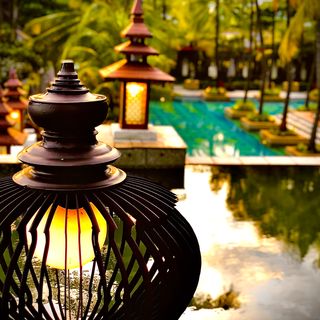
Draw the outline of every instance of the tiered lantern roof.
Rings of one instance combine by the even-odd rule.
[[[9,73],[9,77],[8,81],[6,81],[4,85],[5,89],[3,92],[4,99],[5,97],[8,105],[14,110],[24,110],[26,109],[28,104],[27,100],[21,96],[25,93],[22,89],[22,84],[20,80],[18,79],[16,71],[14,68],[11,68]]]
[[[126,55],[126,59],[107,66],[100,70],[100,73],[103,78],[107,80],[113,80],[117,79],[122,80],[140,80],[158,82],[171,82],[175,81],[175,78],[157,68],[150,66],[147,62],[147,57],[151,55],[159,55],[159,53],[153,48],[145,44],[145,39],[153,36],[144,23],[142,4],[142,0],[135,0],[131,13],[131,22],[128,27],[122,31],[121,36],[130,40],[115,47],[115,50]]]
[[[23,145],[27,137],[27,134],[19,131],[11,127],[15,124],[15,121],[9,118],[9,115],[12,110],[6,102],[0,100],[0,146],[4,146],[7,147],[7,153],[10,153],[10,146],[15,145]]]

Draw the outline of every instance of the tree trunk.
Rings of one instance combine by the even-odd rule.
[[[163,0],[162,3],[162,19],[165,20],[166,20],[166,15],[167,9],[166,0]]]
[[[272,12],[272,32],[271,45],[272,49],[271,66],[269,72],[269,87],[271,90],[272,76],[272,71],[273,67],[275,64],[275,15],[276,13],[274,9]]]
[[[4,17],[4,16],[3,9],[4,11],[3,4],[3,0],[0,0],[0,28],[1,28],[3,23]]]
[[[259,110],[259,114],[260,116],[263,112],[264,96],[266,79],[267,77],[267,62],[265,56],[265,51],[264,44],[262,27],[261,18],[261,12],[259,7],[258,0],[255,0],[255,4],[257,13],[257,24],[258,30],[259,32],[262,56],[261,61],[262,68],[261,73],[261,84],[260,93]]]
[[[289,106],[291,89],[292,87],[292,66],[291,62],[288,62],[286,67],[287,81],[288,85],[286,95],[283,112],[282,119],[280,127],[280,131],[287,131],[287,117]]]
[[[219,42],[220,22],[219,18],[220,4],[220,0],[216,0],[216,6],[215,25],[215,32],[216,30],[215,39],[215,62],[217,70],[216,85],[216,87],[218,87],[220,82],[220,74],[219,69],[220,71],[219,64]]]
[[[308,150],[312,152],[316,152],[316,139],[318,124],[320,117],[320,18],[316,23],[316,80],[318,92],[318,103],[317,110],[315,115],[314,122],[309,142],[308,146]]]
[[[251,0],[250,3],[251,7],[250,16],[249,37],[249,51],[248,70],[248,74],[245,89],[244,97],[243,102],[245,103],[247,100],[249,88],[250,83],[252,78],[252,74],[253,46],[253,25],[254,11],[253,9],[254,5],[253,0]]]
[[[289,107],[291,89],[292,85],[293,78],[292,71],[292,66],[291,62],[288,62],[286,66],[286,67],[287,89],[283,112],[282,119],[280,127],[280,131],[287,131],[287,115]],[[289,28],[290,22],[290,1],[288,0],[286,2],[286,7],[287,19],[286,24],[287,28]]]
[[[306,94],[305,107],[306,109],[310,109],[309,108],[310,92],[312,88],[312,86],[314,79],[315,74],[316,60],[316,53],[312,62],[309,76],[306,90],[307,96]]]

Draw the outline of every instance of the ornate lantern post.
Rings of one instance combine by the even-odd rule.
[[[115,50],[126,55],[126,59],[119,61],[100,70],[101,76],[106,80],[113,80],[117,79],[121,81],[120,102],[120,112],[119,119],[120,127],[124,129],[148,129],[148,120],[150,89],[151,82],[157,82],[162,83],[175,81],[175,78],[158,69],[151,66],[147,63],[147,57],[151,55],[158,55],[158,52],[145,44],[145,39],[153,37],[144,23],[142,4],[142,0],[135,0],[131,13],[131,23],[121,34],[124,38],[128,38],[128,41],[115,47]]]
[[[97,142],[95,128],[105,119],[107,112],[106,96],[91,94],[79,81],[72,61],[65,61],[55,81],[45,94],[31,96],[28,111],[31,119],[43,129],[42,140],[23,151],[18,158],[27,166],[11,178],[0,179],[0,314],[3,319],[145,319],[151,320],[178,319],[190,301],[197,285],[201,263],[198,243],[193,231],[188,223],[175,208],[176,196],[164,188],[145,179],[128,176],[121,170],[110,165],[119,157],[119,152],[110,146]]]
[[[9,73],[9,77],[8,81],[6,81],[4,85],[6,89],[4,90],[3,94],[7,104],[12,110],[9,116],[16,121],[18,125],[18,129],[23,132],[24,126],[24,119],[25,113],[28,103],[22,96],[23,92],[21,88],[22,84],[18,78],[15,69],[11,68]]]

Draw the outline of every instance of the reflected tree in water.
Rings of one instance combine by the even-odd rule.
[[[298,249],[299,256],[302,260],[308,252],[311,245],[314,245],[319,253],[318,265],[320,260],[320,201],[318,195],[318,191],[320,187],[320,172],[319,168],[276,167],[235,167],[220,169],[219,173],[214,171],[212,177],[212,185],[218,186],[217,180],[224,182],[228,180],[228,186],[227,205],[237,220],[250,220],[254,221],[261,235],[267,237],[274,237],[284,242],[293,248]]]

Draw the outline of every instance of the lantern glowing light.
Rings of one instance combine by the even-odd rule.
[[[140,124],[144,124],[146,117],[147,92],[147,83],[130,82],[126,84],[126,105],[127,107],[125,117],[126,123],[131,124],[139,125]]]
[[[13,111],[10,113],[10,117],[15,120],[16,120],[20,119],[20,115],[19,111]]]
[[[88,263],[94,259],[94,252],[92,242],[92,223],[87,212],[83,208],[75,209],[67,209],[60,206],[57,206],[52,219],[49,232],[50,240],[46,262],[48,266],[58,269],[75,269]],[[34,255],[41,260],[43,259],[46,242],[45,228],[49,217],[52,205],[50,206],[45,213],[40,222],[37,228],[37,242]],[[98,237],[99,246],[101,249],[106,239],[107,231],[107,225],[105,220],[97,208],[90,202],[91,208],[100,230]],[[28,224],[27,229],[30,229],[34,218]],[[28,238],[30,244],[31,236],[28,232]]]

